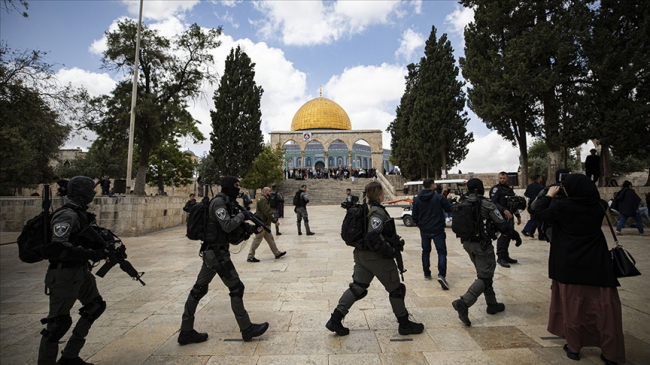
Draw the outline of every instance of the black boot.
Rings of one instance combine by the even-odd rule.
[[[297,223],[298,235],[302,235],[301,228],[301,223],[299,222]]]
[[[409,320],[409,314],[407,313],[406,315],[397,318],[399,325],[398,331],[400,335],[419,334],[424,331],[424,324],[420,323],[413,322]]]
[[[462,298],[452,302],[453,307],[458,313],[459,318],[465,325],[469,327],[471,326],[471,322],[468,316],[468,307],[466,303],[464,302]]]
[[[330,320],[326,324],[326,328],[331,331],[336,333],[340,336],[345,336],[349,334],[349,329],[343,326],[342,321],[344,316],[337,308],[332,312]]]
[[[78,357],[72,358],[68,358],[62,357],[55,363],[58,365],[95,365],[92,363],[88,363],[83,360],[77,356]]]
[[[257,337],[265,333],[269,326],[270,325],[266,322],[259,324],[251,324],[251,326],[246,329],[242,331],[242,336],[243,340],[247,342],[250,341],[255,337]]]
[[[502,312],[505,310],[505,305],[502,303],[496,303],[492,304],[488,304],[487,307],[487,313],[493,315],[497,313]]]
[[[208,338],[208,333],[198,333],[195,329],[188,331],[181,331],[177,340],[180,345],[184,345],[192,343],[198,343],[205,342]]]

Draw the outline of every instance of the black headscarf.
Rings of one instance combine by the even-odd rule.
[[[596,186],[586,175],[580,174],[569,174],[566,178],[563,184],[569,199],[571,201],[581,205],[586,205],[597,204],[600,200],[600,195]]]
[[[483,184],[481,180],[477,178],[473,178],[469,180],[468,179],[467,186],[469,193],[474,193],[476,189],[477,195],[483,195],[484,193],[484,188]]]
[[[68,199],[80,206],[84,209],[87,209],[87,205],[92,202],[95,195],[95,182],[91,178],[83,176],[76,176],[69,181],[67,185],[67,195]]]
[[[226,176],[222,178],[221,185],[221,191],[225,194],[231,198],[235,199],[237,198],[239,194],[240,188],[235,187],[235,183],[239,183],[239,179],[235,177],[231,176]]]

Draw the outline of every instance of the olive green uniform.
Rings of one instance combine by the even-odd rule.
[[[263,230],[256,234],[252,242],[250,250],[249,249],[248,259],[254,258],[256,250],[259,246],[263,238],[267,242],[274,255],[277,256],[281,254],[276,245],[273,235],[265,230]],[[278,221],[277,214],[273,214],[270,207],[269,199],[263,194],[258,200],[256,212],[261,218],[266,226],[269,227]]]

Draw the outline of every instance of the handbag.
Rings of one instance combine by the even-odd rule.
[[[610,255],[612,267],[616,277],[618,278],[642,275],[635,266],[636,262],[631,254],[620,245],[616,236],[607,212],[605,211],[605,216],[607,220],[611,232],[615,242],[616,246],[610,250]],[[601,205],[604,211],[606,209]]]

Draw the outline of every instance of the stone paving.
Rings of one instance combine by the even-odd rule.
[[[421,335],[400,336],[385,292],[377,280],[372,283],[367,297],[356,303],[343,323],[351,329],[350,336],[338,337],[324,326],[339,297],[351,281],[353,263],[351,250],[338,237],[344,210],[337,206],[309,206],[309,212],[315,236],[297,236],[294,213],[288,208],[281,227],[283,235],[277,238],[279,249],[289,251],[285,257],[276,260],[264,242],[257,253],[258,263],[245,262],[250,241],[231,248],[233,260],[246,286],[245,303],[253,322],[270,322],[269,332],[251,342],[242,342],[229,302],[228,291],[219,280],[215,280],[198,307],[196,329],[210,335],[206,343],[179,346],[176,342],[184,303],[199,270],[198,243],[184,238],[184,228],[180,227],[140,237],[125,238],[129,259],[138,270],[146,271],[144,288],[116,267],[104,278],[97,279],[101,294],[108,303],[107,311],[95,323],[80,356],[88,361],[103,364],[380,364],[572,364],[562,349],[564,341],[546,332],[551,283],[547,276],[548,243],[525,237],[522,247],[511,249],[511,255],[520,262],[508,269],[497,267],[494,284],[498,299],[506,304],[506,311],[493,316],[486,314],[483,298],[470,309],[471,328],[464,327],[451,305],[474,280],[475,272],[461,245],[448,228],[448,280],[452,289],[444,292],[436,282],[423,280],[418,229],[397,224],[398,232],[406,240],[405,263],[406,305],[416,321],[424,322],[426,329]],[[38,321],[47,314],[48,300],[43,292],[46,263],[27,265],[18,260],[16,244],[0,246],[0,364],[35,364],[42,326]],[[625,229],[620,241],[635,256],[643,276],[623,279],[619,291],[623,304],[623,323],[628,364],[650,364],[650,268],[649,237],[638,237],[634,229]],[[601,364],[599,348],[583,348],[581,364]],[[388,208],[393,216],[400,216],[400,209]],[[77,320],[78,303],[72,311],[73,321]]]

